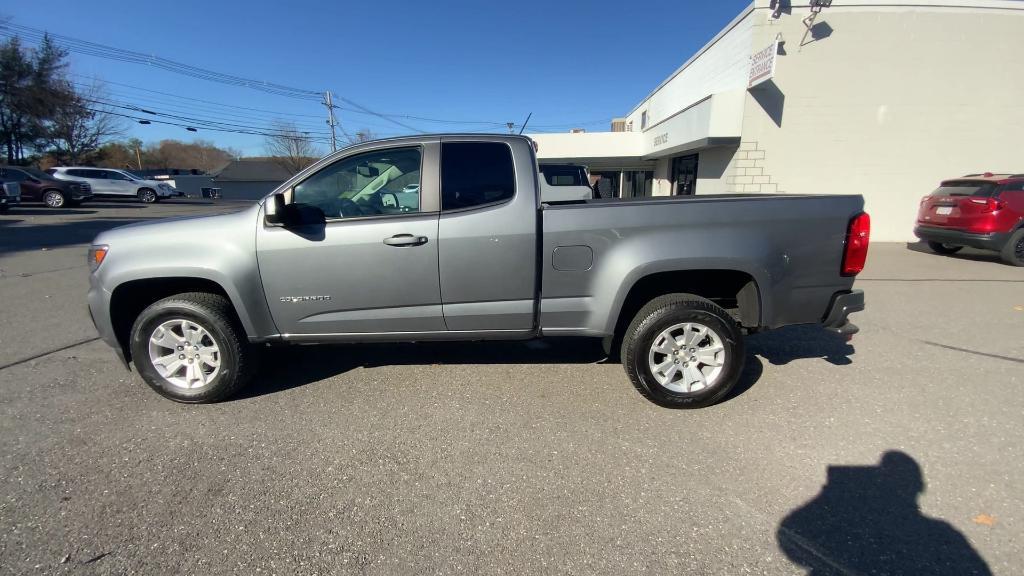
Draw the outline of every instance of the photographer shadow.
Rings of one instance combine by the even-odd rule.
[[[958,530],[945,521],[923,515],[919,509],[918,498],[926,486],[921,468],[911,456],[898,450],[884,453],[877,466],[828,466],[827,482],[818,495],[782,520],[776,534],[779,547],[789,559],[813,575],[836,574],[885,574],[988,575],[992,572],[985,561]]]

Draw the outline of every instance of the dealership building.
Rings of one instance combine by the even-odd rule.
[[[943,179],[983,172],[1024,173],[1024,2],[1013,0],[957,0],[946,2],[911,0],[819,0],[810,3],[779,0],[756,0],[606,132],[534,134],[541,162],[562,162],[588,165],[602,195],[623,196],[732,193],[863,194],[873,221],[872,239],[883,241],[910,241],[918,202]]]

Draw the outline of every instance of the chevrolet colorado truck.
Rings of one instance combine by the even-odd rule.
[[[236,213],[169,219],[101,232],[90,249],[89,311],[101,337],[159,394],[180,402],[212,402],[232,395],[256,375],[254,350],[257,345],[404,341],[513,340],[565,336],[601,337],[609,353],[618,353],[630,380],[646,398],[668,407],[700,407],[721,400],[739,379],[745,361],[743,334],[793,324],[816,323],[845,335],[857,332],[847,316],[864,308],[863,292],[853,289],[854,276],[865,266],[870,225],[861,196],[719,195],[541,203],[535,143],[523,136],[452,134],[406,137],[361,143],[328,156],[299,173],[257,204]]]

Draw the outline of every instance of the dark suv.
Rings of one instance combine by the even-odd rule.
[[[951,255],[966,246],[1000,252],[1004,261],[1013,265],[1024,266],[1024,174],[1005,175],[984,173],[943,181],[937,189],[921,200],[915,231],[916,236],[925,241],[934,252]]]
[[[34,168],[9,166],[0,166],[0,182],[16,182],[20,184],[22,202],[29,201],[42,202],[52,208],[59,208],[76,205],[93,198],[91,187],[87,182],[59,180],[46,173]]]

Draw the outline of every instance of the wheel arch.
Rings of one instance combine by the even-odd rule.
[[[173,295],[188,292],[203,292],[217,294],[226,298],[231,303],[232,311],[246,335],[253,334],[252,327],[245,315],[241,314],[237,294],[233,296],[222,284],[210,278],[171,276],[133,279],[120,283],[112,290],[109,305],[111,325],[118,345],[124,353],[126,360],[131,360],[130,333],[134,321],[145,308],[158,301]]]
[[[690,269],[649,270],[636,274],[629,283],[624,283],[614,303],[608,319],[607,333],[618,339],[637,312],[648,302],[660,296],[673,293],[687,293],[706,298],[728,310],[736,310],[735,315],[742,327],[755,328],[764,325],[768,306],[756,276],[749,271],[735,268],[694,268]]]

